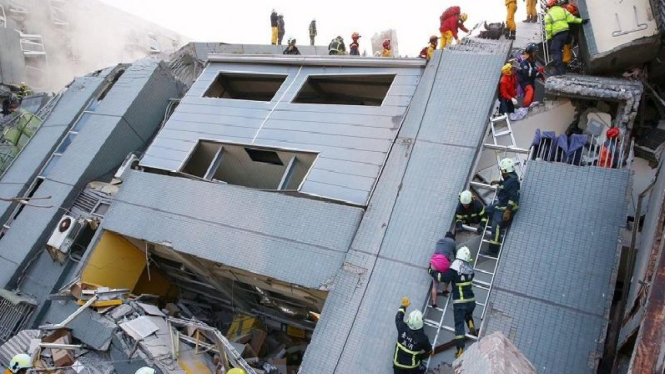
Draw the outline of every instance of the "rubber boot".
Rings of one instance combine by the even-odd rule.
[[[521,22],[525,23],[531,23],[532,21],[532,19],[530,15],[529,16],[528,14],[526,19]]]
[[[475,328],[474,322],[469,320],[468,325],[470,335],[476,336],[476,337],[478,336],[478,332]]]
[[[462,348],[458,348],[456,352],[455,357],[456,359],[460,357],[463,353],[464,349]]]
[[[511,40],[515,40],[516,38],[516,30],[511,30],[509,39]]]

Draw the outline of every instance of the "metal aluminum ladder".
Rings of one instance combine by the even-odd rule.
[[[482,308],[480,321],[475,321],[478,332],[482,326],[491,292],[495,275],[499,262],[507,232],[507,230],[500,239],[500,247],[496,257],[482,252],[483,245],[490,243],[486,236],[491,233],[491,216],[482,229],[482,235],[473,267],[475,275],[472,286],[476,295],[476,306]],[[530,150],[517,148],[509,118],[505,114],[489,118],[489,132],[493,142],[483,144],[482,150],[489,149],[495,152],[498,167],[499,162],[510,154],[514,154],[513,158],[515,161],[516,171],[521,181],[524,174],[526,165],[526,159],[520,155],[528,154]],[[453,326],[445,324],[445,319],[448,312],[452,307],[452,292],[448,297],[443,308],[431,306],[430,295],[428,297],[423,321],[425,325],[436,329],[435,337],[432,346],[436,348],[442,329],[454,334],[455,330]],[[492,202],[496,202],[498,189],[492,185],[470,181],[470,185],[476,188],[488,189],[494,192]],[[434,311],[442,313],[438,321],[428,318]],[[465,333],[466,338],[476,341],[479,337]],[[490,263],[490,268],[480,268],[480,263],[485,264]],[[463,226],[469,230],[475,230],[473,227]],[[431,356],[427,362],[428,369],[431,361]],[[479,295],[483,294],[486,296],[479,300]]]
[[[551,62],[551,58],[549,54],[549,51],[546,36],[544,19],[548,12],[547,4],[548,0],[540,0],[540,7],[539,20],[541,27],[542,51],[542,55],[544,60],[544,64],[547,65]]]

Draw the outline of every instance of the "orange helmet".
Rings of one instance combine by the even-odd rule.
[[[384,40],[383,45],[382,43],[383,47],[384,48],[389,48],[391,44],[391,41],[389,39],[385,39],[387,40]]]
[[[353,38],[351,39],[357,39],[361,37],[361,36],[358,32],[354,32],[351,37]]]
[[[550,8],[554,6],[558,5],[559,1],[557,0],[549,0],[547,4],[547,7]]]
[[[567,3],[566,8],[570,13],[574,15],[578,15],[579,13],[578,8],[573,4],[568,4]]]

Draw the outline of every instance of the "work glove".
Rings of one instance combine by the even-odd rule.
[[[503,221],[506,222],[510,220],[511,215],[511,211],[509,210],[505,210],[503,214]]]
[[[583,19],[582,22],[582,24],[586,24],[591,20],[587,19]]]
[[[538,73],[543,74],[544,74],[545,71],[545,67],[541,67],[543,66],[537,68]]]
[[[401,306],[405,308],[408,308],[410,305],[410,301],[408,297],[403,297],[401,302]]]
[[[500,184],[500,181],[498,180],[494,180],[490,182],[490,186],[491,184],[492,186]]]
[[[510,99],[512,100],[510,101],[514,104],[512,105],[517,105],[518,103],[517,99],[514,97]]]

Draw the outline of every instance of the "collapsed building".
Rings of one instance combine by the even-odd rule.
[[[657,80],[571,74],[547,79],[537,90],[540,103],[517,121],[494,115],[500,67],[515,53],[509,41],[486,41],[468,37],[462,44],[435,53],[433,60],[327,57],[325,47],[302,47],[303,56],[282,56],[280,46],[230,45],[222,43],[189,43],[165,63],[153,58],[117,65],[75,79],[55,97],[35,97],[31,117],[22,112],[11,118],[0,178],[0,265],[3,288],[0,293],[0,360],[7,363],[15,353],[30,353],[41,370],[132,373],[144,365],[163,373],[216,373],[234,365],[256,373],[382,373],[391,371],[395,337],[394,314],[404,295],[425,312],[425,329],[437,353],[426,362],[432,372],[502,372],[511,366],[527,372],[662,372],[661,269],[663,204],[659,124],[650,122],[660,98]],[[491,203],[495,192],[488,182],[498,178],[497,157],[514,158],[522,181],[521,206],[497,256],[488,256],[486,235],[458,234],[458,243],[472,248],[479,337],[466,336],[471,348],[455,362],[452,304],[441,296],[438,309],[430,307],[427,264],[436,242],[452,224],[459,192],[469,187],[484,204]],[[603,44],[603,52],[587,52],[588,66],[604,66],[605,52],[626,54]],[[651,31],[620,43],[631,48],[652,41]],[[608,128],[621,129],[616,141],[605,136]],[[588,12],[601,11],[587,0]],[[649,59],[625,63],[631,68]]]

